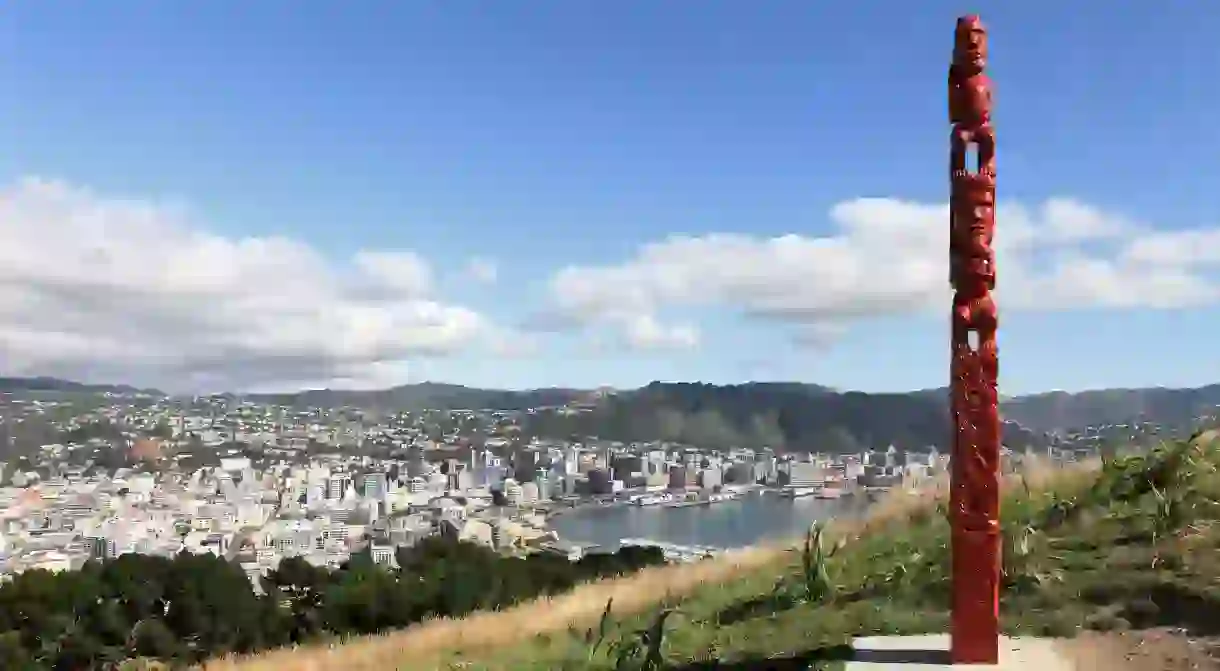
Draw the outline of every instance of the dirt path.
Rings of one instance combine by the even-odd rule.
[[[1086,633],[1075,639],[1063,641],[1060,645],[1065,654],[1077,665],[1078,671],[1151,671],[1220,670],[1219,642],[1208,642],[1193,640],[1171,632],[1154,630],[1150,631],[1115,634]]]

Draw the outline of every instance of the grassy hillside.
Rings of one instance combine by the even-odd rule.
[[[656,569],[628,578],[585,586],[568,595],[506,611],[451,621],[436,621],[398,633],[350,641],[343,645],[280,651],[249,659],[217,661],[207,668],[249,671],[301,669],[641,669],[756,668],[765,660],[769,668],[804,668],[821,659],[832,669],[853,636],[944,631],[948,621],[948,526],[944,516],[945,488],[936,487],[917,495],[898,495],[878,506],[866,521],[813,532],[801,548],[758,548],[699,564]],[[1161,447],[1143,456],[1067,470],[1027,472],[1006,481],[1003,527],[1005,541],[1003,626],[1010,634],[1073,637],[1089,629],[1106,632],[1175,627],[1197,640],[1220,635],[1220,530],[1216,525],[1220,480],[1214,435]]]

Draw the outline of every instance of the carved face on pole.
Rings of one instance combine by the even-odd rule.
[[[951,652],[954,663],[997,663],[999,656],[998,592],[1001,552],[998,519],[1001,435],[997,391],[998,359],[995,337],[998,326],[997,308],[991,293],[995,278],[993,245],[995,184],[994,156],[995,138],[989,123],[991,102],[990,82],[985,72],[988,45],[985,29],[977,16],[965,16],[957,20],[953,56],[949,77],[949,118],[954,127],[950,149],[952,218],[950,247],[951,275],[955,290],[951,340],[954,356],[951,366],[951,393],[955,430],[952,464],[952,569],[953,591]],[[969,170],[967,156],[971,143],[977,148],[978,171]]]
[[[966,67],[972,72],[981,72],[985,69],[987,60],[987,37],[985,29],[978,16],[969,16],[959,19],[956,26],[954,61]]]

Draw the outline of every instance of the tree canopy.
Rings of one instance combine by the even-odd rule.
[[[188,664],[232,652],[245,653],[335,635],[364,634],[408,626],[431,616],[458,616],[480,609],[500,608],[540,595],[565,591],[582,581],[621,574],[665,562],[659,550],[626,548],[615,554],[591,554],[577,562],[544,553],[521,558],[504,557],[483,546],[435,536],[396,551],[397,568],[377,565],[368,553],[358,553],[336,571],[319,568],[298,557],[284,559],[275,570],[261,578],[261,594],[237,563],[209,554],[180,554],[172,558],[127,554],[111,560],[87,563],[81,570],[55,573],[35,569],[18,575],[0,587],[0,669],[101,669],[127,658],[150,657]]]

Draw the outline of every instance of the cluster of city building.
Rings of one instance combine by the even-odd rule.
[[[798,495],[852,492],[860,488],[906,486],[944,471],[948,458],[935,450],[904,452],[893,448],[853,455],[775,454],[769,450],[709,451],[690,446],[534,441],[513,447],[506,438],[490,437],[478,447],[452,437],[432,440],[416,427],[362,424],[355,442],[393,439],[393,455],[377,456],[345,450],[340,429],[317,422],[317,411],[304,412],[290,427],[284,410],[242,405],[225,413],[239,418],[218,429],[215,415],[177,414],[155,403],[138,410],[115,404],[69,420],[69,428],[104,419],[122,426],[120,441],[136,465],[100,470],[91,458],[78,458],[115,441],[105,438],[41,445],[34,458],[3,465],[8,486],[0,488],[0,574],[9,576],[29,569],[72,570],[88,561],[132,553],[171,556],[181,552],[216,554],[240,563],[254,582],[287,556],[299,556],[318,566],[338,567],[358,551],[368,551],[376,562],[394,564],[396,549],[433,534],[446,534],[508,552],[555,552],[575,559],[583,550],[548,531],[547,515],[579,504],[638,503],[651,493],[675,493],[688,502],[749,488],[770,488]],[[209,465],[192,466],[180,456],[203,451],[215,456]],[[24,405],[22,412],[46,413],[54,404]],[[234,445],[260,445],[254,455]],[[196,445],[185,450],[188,436]]]

